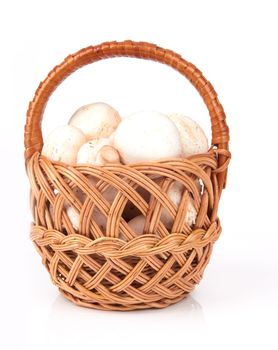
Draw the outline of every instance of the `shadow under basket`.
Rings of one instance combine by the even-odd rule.
[[[31,237],[53,282],[64,296],[78,305],[105,310],[127,310],[165,307],[182,299],[200,282],[211,255],[213,245],[221,233],[220,223],[217,214],[219,199],[226,182],[227,169],[231,154],[228,149],[229,131],[225,119],[225,114],[214,89],[197,68],[173,52],[149,43],[125,41],[123,42],[110,42],[88,47],[68,57],[51,71],[46,78],[39,86],[28,110],[25,131],[25,153],[26,167],[31,187],[31,204],[33,219],[31,230]],[[104,166],[78,165],[71,166],[58,162],[53,162],[41,155],[43,143],[41,128],[41,121],[46,104],[51,94],[62,81],[77,69],[89,63],[115,56],[127,56],[153,60],[169,65],[185,76],[200,93],[209,111],[212,128],[212,146],[206,154],[193,155],[187,158],[169,159],[157,162],[147,162],[128,165],[108,165]],[[126,209],[145,216],[144,234],[136,235],[127,223]],[[170,187],[178,183],[183,189],[179,207],[172,202],[167,193]],[[194,222],[189,224],[186,218],[189,202],[193,207],[195,214]],[[69,208],[78,216],[78,224],[74,224],[69,215]],[[171,224],[166,225],[161,217],[166,212]],[[106,198],[107,191],[113,192],[113,198]],[[100,224],[99,215],[103,218]]]

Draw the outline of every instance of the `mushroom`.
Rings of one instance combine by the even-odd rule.
[[[97,164],[96,160],[97,156],[98,153],[103,146],[110,145],[111,141],[107,138],[99,138],[101,139],[96,139],[89,141],[82,145],[78,152],[77,157],[77,163],[80,164],[82,163],[87,164]]]
[[[137,235],[143,234],[145,223],[145,219],[144,215],[139,215],[135,217],[128,222],[129,227],[131,228],[133,232]]]
[[[114,143],[115,131],[113,131],[113,132],[109,137],[109,139],[111,142],[112,145]]]
[[[66,212],[70,221],[72,225],[75,230],[78,230],[79,226],[79,220],[80,216],[78,212],[72,207],[70,205],[66,205]]]
[[[116,163],[120,163],[119,155],[117,151],[114,147],[110,146],[110,140],[107,138],[103,138],[94,140],[88,142],[81,147],[78,153],[77,159],[77,163],[83,163],[101,165]],[[107,230],[106,229],[106,224],[107,220],[105,216],[98,208],[94,208],[93,214],[93,218],[103,231]],[[117,193],[116,189],[112,187],[108,187],[102,194],[105,199],[111,204],[113,201]],[[98,180],[89,174],[88,178],[91,184],[95,186]],[[72,221],[76,221],[74,217]],[[78,222],[79,220],[79,214],[78,216]]]
[[[109,163],[110,164],[120,164],[120,157],[118,152],[111,144],[111,140],[108,138],[101,138],[99,139],[91,140],[83,145],[79,150],[77,156],[77,163],[79,164],[83,163],[88,164],[104,165]]]
[[[143,161],[155,161],[167,158],[176,157],[181,157],[182,149],[178,130],[174,123],[165,115],[157,112],[149,112],[138,112],[123,119],[119,125],[115,132],[113,145],[118,151],[124,164],[133,163]]]
[[[64,207],[66,211],[68,217],[74,229],[77,231],[79,227],[80,217],[80,215],[76,209],[72,207],[69,203],[65,203]],[[105,232],[106,228],[106,224],[107,220],[105,215],[97,208],[94,208],[94,210],[92,216],[94,220],[103,232]],[[116,192],[110,189],[104,191],[103,195],[106,200],[111,204],[117,192]],[[74,188],[73,191],[78,199],[80,200],[82,204],[84,203],[85,199],[86,198],[84,193],[78,188]],[[53,221],[54,219],[54,212],[53,207],[51,204],[49,207],[49,211],[50,215],[52,218]],[[96,183],[93,178],[89,178],[89,180],[94,186]]]
[[[65,207],[68,217],[72,225],[75,230],[78,230],[79,224],[79,219],[80,215],[79,214],[69,203],[65,203],[64,207]],[[78,187],[74,187],[72,191],[80,202],[83,204],[85,200],[85,195]]]
[[[178,207],[181,201],[183,193],[184,187],[180,182],[176,181],[175,181],[169,189],[168,188],[167,194],[175,206]],[[185,220],[188,225],[191,226],[195,224],[197,213],[196,209],[195,209],[193,200],[190,196],[189,199],[187,211],[185,216]],[[161,212],[161,222],[167,227],[165,228],[171,229],[171,228],[173,224],[173,219],[171,215],[169,213],[167,209],[163,208]]]
[[[69,122],[69,124],[74,126],[80,129],[85,135],[88,140],[99,138],[104,138],[109,137],[112,133],[117,127],[121,120],[119,114],[116,110],[106,103],[99,102],[97,103],[89,104],[81,107],[74,113]]]
[[[102,147],[97,154],[96,159],[96,164],[104,165],[107,164],[120,164],[120,156],[118,152],[114,147],[109,145],[106,145]]]
[[[77,153],[80,147],[86,142],[86,138],[82,131],[75,127],[70,125],[66,125],[55,129],[50,133],[46,139],[42,150],[42,154],[52,161],[59,161],[63,162],[67,164],[75,164],[77,157]]]
[[[93,212],[92,216],[94,220],[98,225],[102,231],[104,233],[105,233],[107,224],[107,217],[102,213],[98,207],[95,207],[93,211]],[[108,186],[102,193],[102,195],[110,205],[112,204],[118,192],[119,191],[115,188],[111,186]],[[98,181],[96,178],[89,176],[89,180],[92,185],[94,186],[96,185]]]
[[[124,209],[123,216],[125,219],[125,220],[129,221],[135,217],[140,215],[140,211],[134,203],[130,201],[128,201]],[[140,186],[135,189],[135,190],[148,204],[150,197],[150,192],[143,187]]]
[[[69,219],[72,225],[75,230],[78,230],[79,226],[80,216],[78,212],[72,207],[68,205],[66,207],[66,211]],[[92,217],[97,224],[103,232],[105,231],[106,227],[106,220],[107,222],[105,215],[101,213],[98,209],[94,209],[94,211],[92,215]]]
[[[106,216],[96,207],[95,206],[92,215],[93,220],[95,221],[100,228],[104,234],[106,230],[107,220]],[[78,230],[79,227],[80,215],[73,207],[67,204],[65,206],[67,214],[72,225],[75,230]],[[113,204],[112,203],[118,191],[114,188],[112,187],[108,187],[108,188],[103,191],[105,192],[102,192],[102,196],[107,200],[109,204]],[[85,194],[78,189],[75,189],[74,192],[75,192],[78,199],[83,203],[84,203],[85,199],[86,199]],[[97,182],[94,177],[89,177],[89,180],[93,187],[94,186],[95,186]]]
[[[193,154],[203,153],[207,152],[209,147],[207,138],[204,132],[200,126],[192,119],[181,114],[170,114],[169,118],[176,126],[179,132],[182,148],[182,156],[186,157]]]

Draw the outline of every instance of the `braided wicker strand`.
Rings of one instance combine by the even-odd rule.
[[[211,85],[193,65],[182,59],[179,55],[151,44],[127,41],[121,43],[113,42],[83,49],[74,55],[68,56],[62,64],[56,67],[40,85],[29,107],[25,129],[26,167],[31,187],[31,206],[34,221],[31,230],[31,237],[53,282],[64,296],[78,305],[105,310],[129,310],[149,308],[161,308],[181,300],[199,283],[211,255],[213,245],[220,235],[221,228],[217,213],[221,193],[230,157],[228,146],[229,134],[224,112]],[[44,108],[51,93],[65,78],[79,67],[97,60],[115,56],[128,56],[151,59],[170,65],[187,77],[201,94],[210,112],[214,145],[207,153],[191,156],[185,159],[175,159],[126,165],[92,166],[79,165],[71,166],[57,162],[52,162],[40,154],[43,142],[40,126]],[[137,236],[127,223],[124,210],[131,204],[136,211],[145,217],[144,234]],[[175,182],[182,184],[184,189],[180,206],[176,207],[169,198],[167,190]],[[193,201],[197,214],[195,225],[191,228],[184,219],[189,196]],[[173,219],[172,229],[166,228],[160,218],[162,210],[166,210]],[[74,227],[66,210],[70,206],[79,217],[78,229]],[[97,210],[106,220],[106,230],[99,226],[93,215]],[[103,193],[108,189],[112,189],[115,193],[114,201],[108,203]],[[96,185],[90,182],[89,177],[96,179]],[[82,193],[82,201],[76,193]],[[142,190],[149,195],[143,197]],[[203,187],[201,192],[199,186],[200,181]]]

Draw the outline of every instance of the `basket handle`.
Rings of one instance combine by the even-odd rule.
[[[25,158],[26,162],[36,151],[40,152],[43,145],[41,126],[42,116],[48,100],[51,95],[56,88],[63,80],[80,67],[103,59],[120,56],[127,56],[145,59],[149,59],[163,63],[174,68],[188,79],[198,91],[202,97],[209,111],[211,120],[212,140],[212,145],[216,146],[220,149],[228,150],[229,134],[229,130],[226,123],[224,110],[217,97],[217,95],[211,83],[205,79],[200,70],[177,54],[171,51],[146,42],[134,42],[129,40],[121,42],[108,42],[95,46],[90,46],[66,57],[64,61],[53,69],[39,86],[32,101],[30,102],[27,114],[24,139],[25,147]],[[218,173],[218,181],[220,190],[225,187],[226,177],[226,166],[223,171]],[[228,160],[224,154],[220,154],[218,159],[219,169]]]

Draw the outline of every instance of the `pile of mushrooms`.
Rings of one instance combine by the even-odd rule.
[[[61,162],[71,165],[78,164],[104,165],[109,164],[128,164],[145,161],[157,161],[169,158],[187,157],[193,154],[204,153],[208,151],[208,140],[203,130],[195,121],[181,114],[175,114],[167,115],[152,111],[137,112],[122,119],[118,112],[108,104],[100,102],[86,105],[78,109],[70,119],[68,125],[56,128],[47,136],[41,153],[50,160]],[[144,234],[145,217],[131,207],[127,207],[124,215],[134,235]],[[181,183],[173,182],[167,192],[170,199],[177,208],[182,198],[184,187]],[[197,214],[192,197],[187,201],[188,205],[184,221],[191,227],[195,224]],[[65,208],[74,230],[79,230],[79,214],[69,204]],[[95,221],[104,234],[106,229],[106,217],[96,208],[92,214]],[[162,209],[160,219],[167,229],[172,229],[173,219],[166,209]],[[118,191],[114,188],[109,187],[101,193],[111,205]],[[75,192],[78,199],[83,203],[85,199],[84,194],[77,190]],[[97,179],[90,176],[89,180],[92,185],[96,185]],[[148,201],[149,194],[144,192],[139,194]]]

